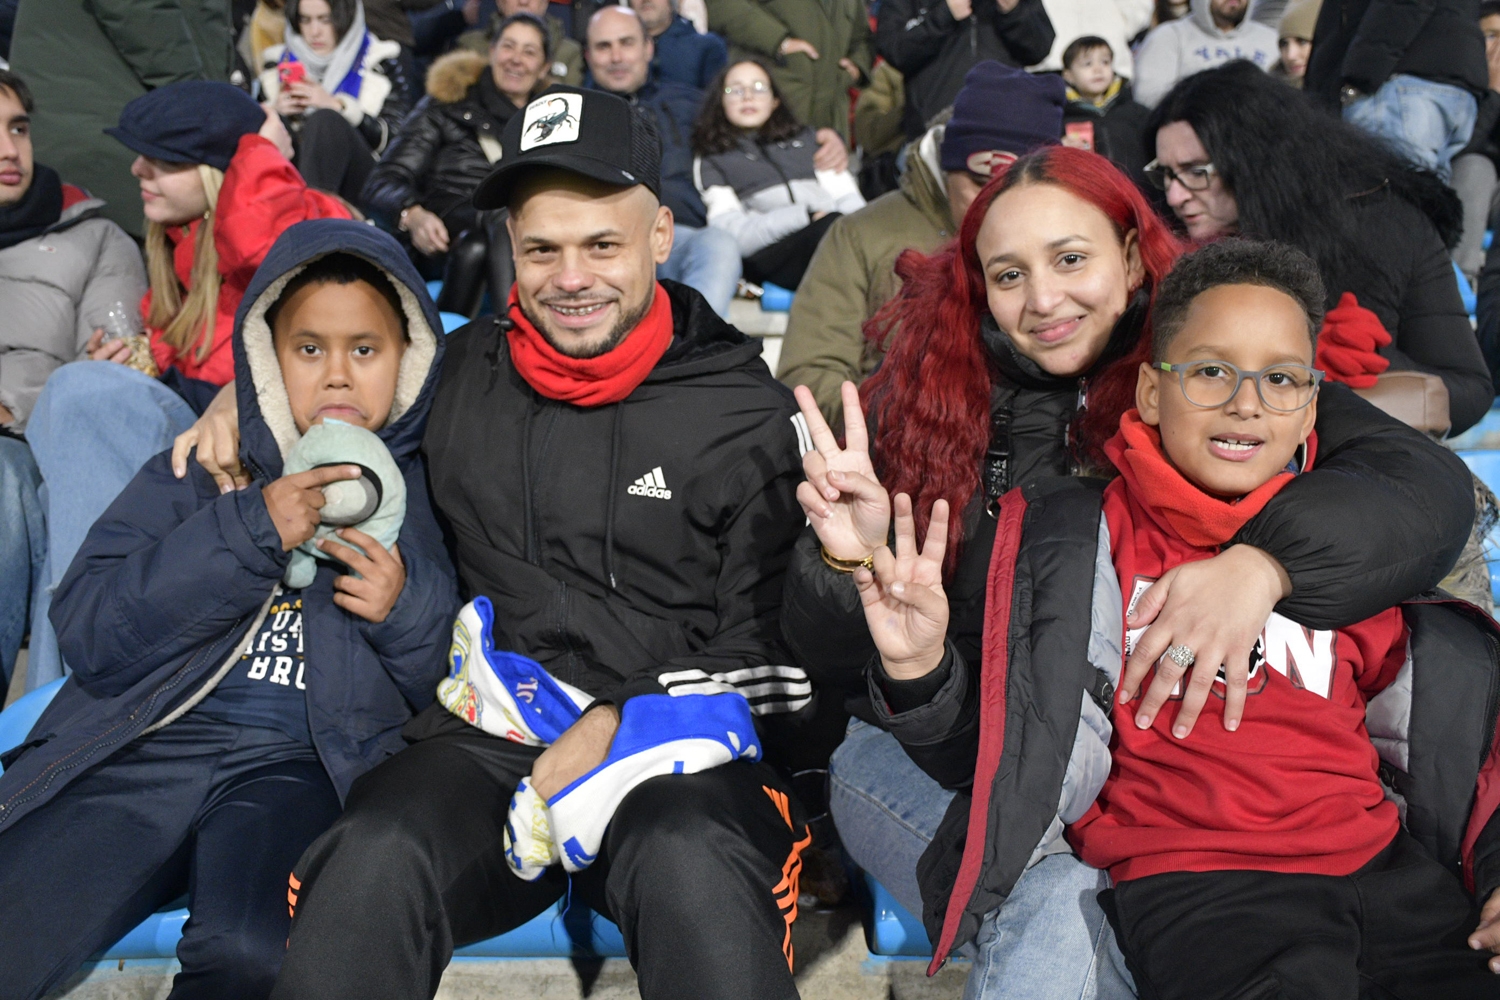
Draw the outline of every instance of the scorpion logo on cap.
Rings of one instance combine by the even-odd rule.
[[[547,142],[558,130],[570,125],[576,129],[579,120],[573,113],[569,102],[561,97],[554,97],[547,100],[545,114],[530,121],[525,130],[531,145],[538,145]]]

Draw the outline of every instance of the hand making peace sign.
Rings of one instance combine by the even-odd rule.
[[[827,553],[837,559],[859,561],[869,557],[888,541],[891,517],[891,502],[887,490],[878,482],[869,453],[867,428],[855,384],[846,380],[841,387],[845,427],[845,447],[841,447],[821,414],[810,390],[800,385],[793,390],[810,431],[814,449],[803,455],[803,468],[807,479],[798,487],[797,498]]]

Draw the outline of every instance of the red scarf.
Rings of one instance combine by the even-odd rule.
[[[1195,547],[1216,547],[1228,541],[1273,498],[1294,475],[1290,472],[1279,473],[1244,497],[1229,501],[1214,497],[1188,481],[1170,462],[1162,449],[1159,431],[1142,421],[1136,408],[1122,414],[1119,432],[1104,445],[1104,451],[1120,473],[1130,493],[1161,528]],[[1303,469],[1311,466],[1316,445],[1315,434],[1309,436]]]
[[[514,324],[507,334],[511,359],[522,376],[536,391],[549,398],[584,407],[602,406],[623,400],[643,382],[670,345],[673,333],[672,310],[668,292],[657,282],[651,307],[646,314],[615,348],[597,357],[582,359],[569,357],[557,351],[532,324],[517,306],[517,291],[512,287],[507,311]]]

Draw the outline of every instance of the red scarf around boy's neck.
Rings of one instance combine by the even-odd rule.
[[[652,304],[646,314],[614,349],[593,358],[575,358],[562,354],[546,340],[519,308],[516,288],[511,289],[507,312],[513,324],[507,335],[511,360],[524,379],[542,396],[584,407],[602,406],[623,400],[642,383],[666,351],[672,340],[673,326],[671,302],[666,290],[658,282],[654,288]]]
[[[1214,497],[1187,480],[1166,457],[1158,430],[1142,421],[1137,410],[1132,408],[1122,415],[1118,433],[1103,446],[1107,456],[1116,467],[1130,493],[1161,528],[1195,547],[1214,547],[1226,543],[1294,477],[1292,472],[1281,472],[1245,496],[1232,501]],[[1316,445],[1315,433],[1308,438],[1303,469],[1311,467]]]

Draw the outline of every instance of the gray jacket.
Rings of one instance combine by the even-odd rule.
[[[58,222],[41,235],[0,251],[0,379],[0,403],[15,416],[14,430],[21,431],[49,375],[61,365],[81,358],[94,328],[103,325],[108,309],[118,301],[132,314],[137,313],[147,284],[141,254],[133,240],[116,224],[99,216],[105,203],[99,198],[88,198],[65,208]]]
[[[694,158],[694,181],[705,205],[708,225],[727,230],[737,241],[742,256],[748,257],[809,225],[815,212],[851,213],[866,205],[850,172],[817,171],[812,161],[818,145],[810,128],[789,139],[769,144],[745,135],[733,150]]]

